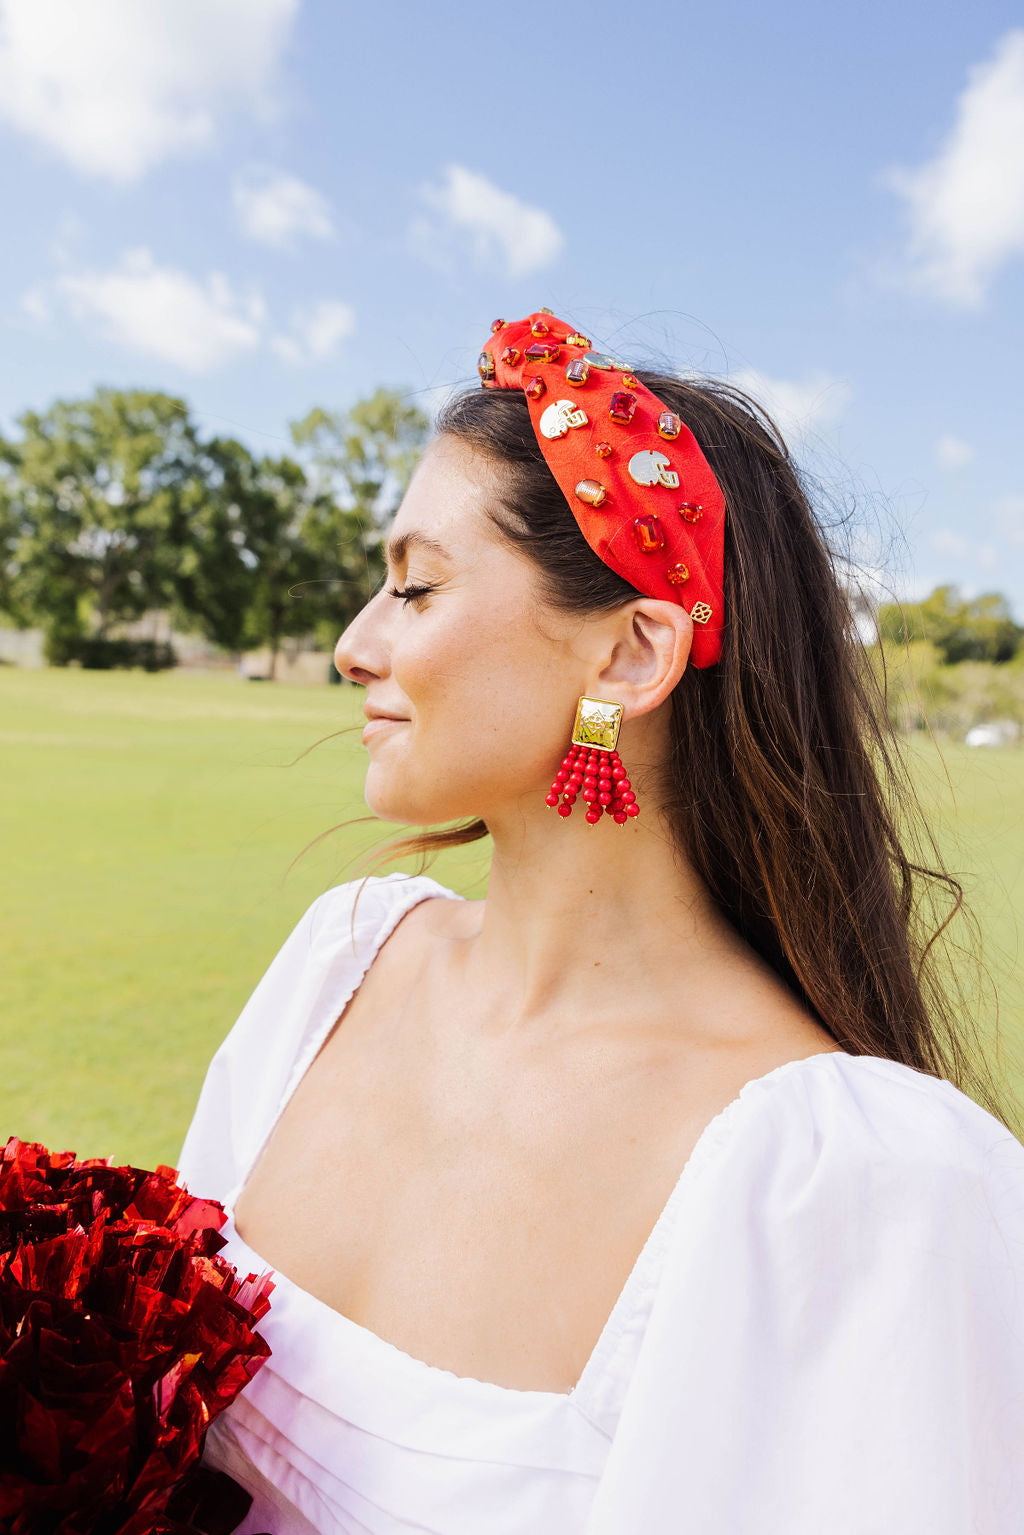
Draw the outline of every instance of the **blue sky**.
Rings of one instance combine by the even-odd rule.
[[[859,563],[907,597],[943,581],[1007,594],[1024,621],[1024,477],[1019,376],[1024,306],[1024,28],[1018,8],[994,3],[939,10],[932,4],[675,4],[364,5],[291,0],[0,0],[0,187],[6,236],[0,244],[0,430],[20,413],[106,386],[155,388],[185,396],[204,430],[231,433],[268,454],[288,450],[287,424],[316,404],[342,408],[380,383],[403,388],[433,407],[451,386],[476,381],[475,358],[491,319],[549,306],[619,356],[732,378],[774,408]]]

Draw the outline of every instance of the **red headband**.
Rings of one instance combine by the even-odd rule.
[[[545,459],[590,546],[606,564],[644,594],[680,603],[695,622],[690,662],[699,669],[720,660],[722,632],[725,498],[689,428],[620,362],[592,350],[590,341],[544,309],[517,322],[496,321],[478,363],[483,387],[523,390],[527,397],[532,424]]]

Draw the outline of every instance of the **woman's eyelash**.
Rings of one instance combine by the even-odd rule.
[[[391,587],[387,587],[388,595],[408,601],[413,600],[434,590],[432,585],[409,585],[402,589]]]

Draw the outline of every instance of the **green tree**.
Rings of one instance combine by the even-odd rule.
[[[1012,659],[1020,647],[1024,629],[1015,623],[1007,599],[998,593],[987,593],[967,602],[954,585],[937,587],[921,604],[887,604],[878,611],[878,629],[881,642],[899,645],[928,641],[934,645],[943,663],[950,665],[969,660],[1003,663]]]
[[[88,635],[104,640],[111,625],[170,604],[178,626],[198,630],[216,645],[235,651],[267,643],[274,664],[285,636],[312,635],[330,645],[375,588],[384,570],[381,536],[404,491],[430,426],[424,413],[383,388],[342,414],[316,409],[291,427],[296,455],[258,458],[239,442],[222,436],[200,443],[184,401],[161,394],[100,389],[90,401],[58,401],[44,416],[28,411],[19,419],[20,441],[0,441],[0,603],[18,624],[41,623],[50,660],[66,660]]]
[[[290,423],[291,436],[322,499],[305,532],[314,545],[334,567],[335,592],[330,612],[317,627],[322,642],[331,642],[375,590],[384,576],[383,535],[403,496],[430,431],[430,420],[418,406],[408,404],[399,391],[378,388],[371,396],[356,403],[348,412],[332,413],[317,407],[300,421]]]
[[[44,415],[29,410],[19,417],[20,441],[0,440],[0,518],[4,547],[0,597],[18,623],[39,623],[45,630],[48,655],[56,662],[66,657],[68,645],[91,632],[103,639],[113,621],[133,619],[167,601],[178,554],[182,506],[195,471],[196,434],[184,401],[164,394],[101,388],[87,401],[57,401]]]
[[[339,509],[330,495],[311,484],[302,465],[289,456],[257,458],[235,439],[216,438],[202,447],[202,496],[188,511],[188,537],[176,574],[176,621],[183,627],[196,627],[217,645],[236,651],[267,645],[271,651],[270,676],[274,676],[282,639],[291,636],[316,636],[322,628],[335,635],[357,608],[365,559],[357,518]],[[346,567],[339,552],[356,550],[354,572]],[[347,583],[357,591],[346,602],[338,590]]]

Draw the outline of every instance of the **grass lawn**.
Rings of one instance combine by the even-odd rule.
[[[334,823],[364,816],[361,690],[339,687],[288,688],[241,682],[233,676],[0,670],[0,743],[5,791],[0,802],[4,856],[0,896],[0,945],[4,1026],[0,1043],[0,1132],[146,1165],[175,1159],[207,1062],[293,923],[321,890],[357,875],[357,855],[402,830],[369,822],[327,839],[288,870],[304,846]],[[1002,1030],[1012,1043],[1024,1043],[1024,993],[1017,968],[1018,914],[1024,911],[1024,751],[946,749],[945,770],[932,747],[915,747],[916,772],[953,868],[964,872],[986,936],[986,962],[1001,995]],[[437,858],[429,873],[470,896],[485,893],[488,843]],[[1024,1081],[1008,1064],[1002,1076],[1022,1104]],[[312,743],[347,725],[353,728],[297,760]]]

